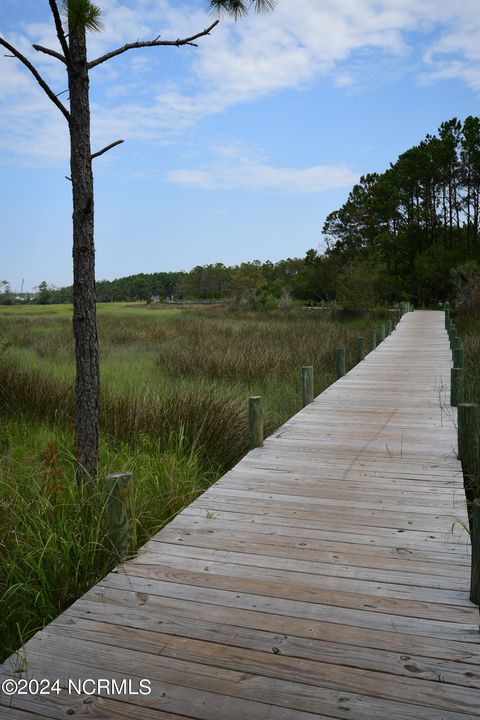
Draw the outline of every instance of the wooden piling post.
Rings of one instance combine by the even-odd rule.
[[[479,457],[480,411],[480,405],[471,403],[460,403],[458,406],[458,419],[457,423],[458,433],[458,456],[464,467],[464,473],[466,468],[468,472],[473,472],[476,468]]]
[[[301,372],[301,379],[302,401],[302,406],[304,407],[314,400],[313,366],[303,366]]]
[[[381,323],[379,327],[379,334],[380,342],[381,342],[385,340],[385,324]]]
[[[471,536],[472,536],[473,520],[472,514],[473,510],[473,503],[478,494],[478,487],[480,463],[480,405],[476,404],[471,404],[463,403],[458,405],[457,425],[458,433],[458,456],[462,464],[465,494],[467,502],[468,517]]]
[[[356,340],[356,357],[357,363],[358,363],[364,360],[365,354],[365,341],[363,337],[357,337]]]
[[[131,472],[121,472],[108,475],[106,479],[108,496],[108,526],[109,538],[121,561],[136,550],[136,530],[134,510],[134,489]]]
[[[345,348],[336,348],[336,375],[338,379],[345,375]]]
[[[480,606],[480,498],[473,499],[471,533],[471,577],[470,600],[474,603]]]
[[[462,348],[463,346],[462,340],[458,334],[455,334],[452,339],[452,350],[455,349]]]
[[[453,367],[451,370],[450,405],[455,407],[464,402],[464,371],[463,367]]]
[[[261,396],[253,396],[249,398],[248,409],[249,431],[249,447],[252,449],[263,446],[264,434],[264,425],[262,401]]]
[[[389,318],[388,322],[387,320],[386,333],[388,337],[392,332],[393,328],[392,326],[392,322]]]
[[[372,330],[370,333],[370,351],[372,351],[376,349],[377,339],[376,341],[377,336],[376,334],[376,330]]]
[[[453,366],[456,368],[464,368],[464,351],[463,347],[459,347],[461,348],[457,348],[453,349],[452,353],[453,361]]]

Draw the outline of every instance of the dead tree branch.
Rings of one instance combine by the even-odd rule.
[[[67,43],[65,34],[63,28],[59,11],[56,0],[49,0],[49,4],[51,9],[55,24],[57,34],[64,56],[66,64],[68,65],[70,60],[69,55],[69,48]]]
[[[159,40],[159,36],[155,39],[151,41],[138,41],[134,43],[129,43],[98,58],[88,63],[88,68],[89,70],[104,62],[129,50],[147,47],[166,46],[174,46],[178,47],[188,45],[197,46],[194,41],[199,38],[208,35],[219,22],[217,19],[216,21],[207,28],[200,32],[190,37],[174,40]]]
[[[35,78],[40,86],[54,104],[55,104],[65,117],[68,123],[70,124],[70,114],[66,107],[63,105],[36,69],[24,55],[4,39],[0,37],[0,45],[6,48],[9,52],[26,66]]]
[[[51,56],[59,60],[65,64],[67,64],[67,62],[65,58],[62,54],[57,52],[54,50],[47,48],[44,47],[37,44],[33,44],[32,47],[37,51]]]
[[[116,146],[125,142],[121,139],[114,142],[93,154],[91,156],[92,161],[95,158],[100,156]]]

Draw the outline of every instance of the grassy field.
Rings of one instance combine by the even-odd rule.
[[[104,477],[111,471],[130,470],[134,473],[139,544],[143,542],[244,455],[247,449],[246,407],[248,395],[263,395],[267,435],[300,409],[300,370],[303,365],[314,365],[316,395],[333,381],[335,347],[347,347],[347,367],[353,366],[355,337],[367,334],[380,321],[369,318],[347,319],[326,312],[296,308],[266,313],[239,312],[227,307],[152,308],[138,304],[98,305],[102,391],[101,424],[102,431],[100,476],[96,491],[90,495],[73,483],[72,422],[74,363],[70,306],[35,306],[0,308],[0,345],[6,348],[0,356],[0,599],[0,658],[8,655],[40,627],[53,618],[115,565],[115,557],[106,535]]]

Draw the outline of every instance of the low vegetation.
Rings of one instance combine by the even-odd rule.
[[[105,475],[118,470],[132,470],[135,479],[138,532],[140,544],[242,457],[247,449],[246,403],[248,395],[259,394],[264,398],[268,434],[300,409],[300,366],[314,365],[316,394],[333,382],[335,347],[347,347],[347,367],[352,366],[355,336],[368,334],[375,321],[367,317],[348,318],[325,310],[296,308],[268,313],[236,310],[222,306],[156,309],[142,305],[111,305],[99,306],[99,328],[102,357],[101,474],[95,493],[87,494],[74,483],[73,430],[71,426],[74,372],[70,306],[32,306],[4,308],[0,313],[0,336],[4,350],[0,357],[0,414],[2,425],[0,448],[0,656],[5,657],[113,567],[116,559],[107,537]]]

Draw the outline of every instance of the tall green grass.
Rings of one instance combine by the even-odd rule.
[[[282,313],[227,313],[220,307],[203,307],[192,311],[146,311],[142,314],[99,315],[102,390],[101,419],[102,431],[116,440],[133,442],[139,432],[164,441],[181,427],[187,443],[200,449],[214,463],[226,469],[236,462],[246,451],[246,399],[250,394],[263,395],[267,421],[267,432],[271,432],[300,409],[300,367],[313,364],[315,372],[315,389],[318,394],[334,380],[335,347],[344,346],[347,351],[347,366],[354,365],[353,351],[356,334],[368,332],[369,319],[351,320],[335,319],[324,313],[298,309]],[[65,428],[72,419],[74,364],[70,322],[65,316],[8,317],[4,312],[0,317],[0,336],[11,343],[0,364],[0,413],[17,417],[19,412],[33,419],[57,423]]]
[[[480,404],[480,327],[476,326],[470,326],[470,328],[463,337],[465,358],[465,402]]]
[[[140,546],[179,511],[208,487],[218,474],[217,468],[206,466],[195,449],[186,446],[182,434],[178,433],[162,444],[145,435],[139,436],[134,444],[102,442],[101,451],[101,474],[93,492],[77,486],[74,477],[74,459],[71,454],[68,433],[44,424],[32,424],[25,420],[10,420],[2,425],[0,464],[0,660],[8,656],[34,632],[55,617],[109,571],[118,561],[108,539],[106,508],[107,499],[104,478],[107,473],[122,470],[132,470],[135,486],[135,506],[138,540]]]

